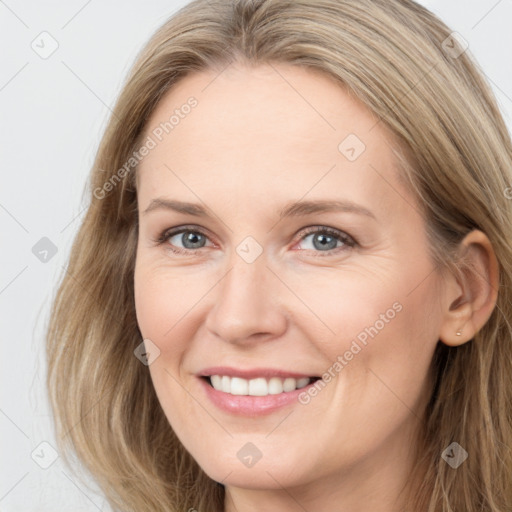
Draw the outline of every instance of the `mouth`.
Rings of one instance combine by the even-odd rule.
[[[229,367],[212,367],[204,370],[196,375],[201,383],[205,395],[215,406],[228,413],[232,414],[252,417],[269,414],[285,407],[299,404],[300,395],[322,378],[315,375],[264,368],[260,368],[249,370],[242,370]]]
[[[217,374],[213,375],[200,377],[217,391],[235,396],[259,396],[278,395],[282,393],[289,393],[304,388],[321,378],[316,376],[310,377],[302,377],[298,378],[290,377],[258,377],[250,379],[226,375]]]

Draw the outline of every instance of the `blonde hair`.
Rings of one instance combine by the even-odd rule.
[[[471,341],[453,349],[439,342],[432,363],[434,383],[417,450],[418,468],[427,468],[420,476],[422,486],[411,498],[410,510],[483,512],[512,510],[512,328],[508,319],[512,318],[512,202],[507,198],[512,182],[512,143],[492,93],[468,51],[458,54],[450,29],[429,11],[410,0],[195,0],[174,14],[154,35],[138,57],[115,106],[98,151],[88,183],[89,206],[72,248],[69,263],[56,294],[47,333],[48,385],[60,450],[65,453],[74,451],[97,480],[113,508],[126,511],[223,511],[224,487],[208,478],[174,434],[158,402],[147,368],[132,353],[142,340],[135,316],[133,276],[138,232],[136,170],[119,172],[139,146],[146,121],[164,93],[189,72],[211,69],[220,71],[237,60],[254,65],[281,62],[314,69],[334,78],[371,111],[399,139],[401,150],[395,150],[402,177],[409,185],[424,213],[434,261],[444,271],[462,272],[455,250],[463,236],[476,227],[490,238],[499,264],[498,301],[488,321]],[[455,440],[470,456],[456,471],[441,459],[441,452]]]

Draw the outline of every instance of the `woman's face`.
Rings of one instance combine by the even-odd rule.
[[[398,180],[396,165],[390,147],[391,137],[381,123],[331,79],[310,70],[281,64],[254,68],[231,66],[219,74],[212,71],[191,74],[177,84],[160,102],[145,128],[148,152],[140,164],[138,180],[139,234],[135,273],[135,295],[138,323],[151,355],[149,369],[161,405],[178,438],[210,477],[234,488],[270,489],[295,488],[302,490],[344,480],[391,483],[408,473],[409,455],[428,393],[428,370],[439,335],[441,318],[440,289],[442,282],[429,257],[424,221],[413,198]]]

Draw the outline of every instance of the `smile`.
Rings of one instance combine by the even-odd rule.
[[[315,383],[320,377],[300,373],[264,368],[258,368],[243,370],[230,367],[221,366],[206,369],[196,375],[202,385],[203,391],[211,403],[223,411],[231,414],[254,417],[267,414],[298,403],[299,394],[302,393]]]
[[[212,375],[209,379],[210,383],[215,390],[234,395],[264,396],[271,395],[276,395],[285,392],[290,392],[305,387],[317,378],[304,377],[298,379],[290,377],[287,378],[273,377],[269,379],[262,377],[248,379],[237,377],[232,377],[225,375]]]

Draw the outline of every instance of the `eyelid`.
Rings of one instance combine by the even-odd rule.
[[[164,229],[157,237],[151,240],[157,245],[161,245],[167,242],[170,237],[175,236],[184,232],[191,232],[198,233],[210,239],[210,235],[208,233],[204,228],[194,225],[185,225],[177,227],[169,228]],[[204,248],[195,249],[189,249],[175,248],[176,252],[195,252]]]
[[[298,234],[298,243],[302,241],[308,236],[312,234],[320,233],[335,237],[336,238],[343,242],[343,246],[325,251],[311,251],[317,256],[332,256],[339,253],[339,252],[357,247],[359,244],[355,237],[354,237],[347,232],[339,229],[323,225],[316,225],[303,228]]]
[[[342,251],[352,249],[359,246],[357,239],[347,232],[339,229],[324,225],[312,225],[302,228],[294,238],[294,246],[308,236],[317,233],[323,233],[338,238],[343,244],[343,246],[325,251],[320,251],[310,250],[317,256],[332,256]],[[193,225],[184,225],[163,230],[153,241],[157,245],[161,245],[166,243],[170,237],[178,235],[185,232],[191,232],[200,234],[210,240],[210,236],[207,230],[199,226]],[[168,247],[170,251],[179,254],[191,254],[207,247],[203,247],[196,249],[191,249],[175,247],[174,248]],[[303,252],[304,250],[298,251]]]

